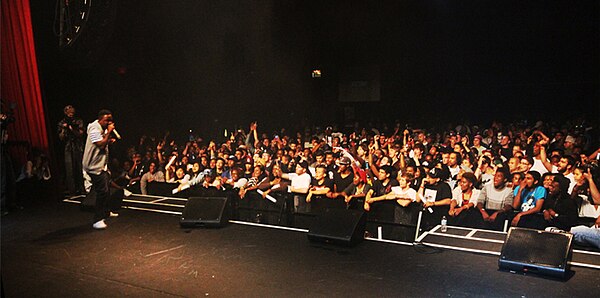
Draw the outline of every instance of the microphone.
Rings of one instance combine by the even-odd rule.
[[[119,133],[118,133],[116,129],[113,129],[112,132],[115,136],[117,139],[121,139],[121,137]]]

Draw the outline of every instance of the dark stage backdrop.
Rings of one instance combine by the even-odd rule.
[[[113,109],[120,132],[128,138],[167,129],[184,134],[189,128],[203,135],[217,134],[256,119],[261,119],[262,127],[292,126],[296,123],[319,123],[348,120],[343,117],[353,114],[356,119],[419,122],[470,120],[488,122],[494,119],[562,119],[579,114],[598,116],[600,53],[599,1],[293,1],[289,0],[229,1],[178,0],[168,1],[99,1],[94,1],[89,23],[73,47],[58,50],[58,40],[54,35],[54,2],[32,3],[38,53],[49,116],[52,122],[59,121],[64,104],[74,104],[86,121],[91,121],[100,107]],[[375,102],[338,102],[339,83],[349,79],[344,69],[378,69],[379,101]],[[312,79],[310,75],[314,67],[323,70],[322,78]]]

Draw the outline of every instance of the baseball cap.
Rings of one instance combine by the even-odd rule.
[[[342,165],[349,165],[351,164],[351,160],[346,156],[342,156],[339,160],[339,164]]]
[[[432,178],[441,178],[442,174],[442,170],[434,167],[430,171],[429,169],[428,175]]]
[[[575,142],[575,138],[573,136],[569,135],[565,138],[564,142],[576,143]]]

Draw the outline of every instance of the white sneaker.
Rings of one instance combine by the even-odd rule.
[[[117,217],[120,215],[118,213],[114,212],[110,212],[110,217]]]
[[[107,224],[105,223],[104,219],[101,220],[93,224],[93,228],[96,229],[103,229],[107,228]]]
[[[556,227],[548,227],[544,230],[548,232],[561,233],[565,233],[567,232]]]

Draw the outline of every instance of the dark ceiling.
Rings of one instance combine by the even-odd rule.
[[[598,1],[293,1],[289,0],[241,1],[179,1],[106,1],[94,1],[98,7],[92,7],[91,22],[72,48],[60,50],[52,29],[55,4],[32,1],[33,19],[45,98],[52,122],[59,119],[63,104],[74,103],[86,121],[91,121],[99,107],[114,109],[117,124],[128,134],[152,133],[165,129],[186,131],[189,127],[208,134],[258,119],[268,127],[287,126],[304,121],[318,123],[348,120],[343,108],[352,108],[357,120],[414,122],[424,125],[431,121],[489,121],[493,119],[540,118],[560,119],[578,114],[599,115],[600,30]],[[346,70],[359,70],[378,66],[382,100],[374,103],[338,103],[338,83],[349,76]],[[309,74],[314,67],[323,70],[323,78],[313,80]]]

